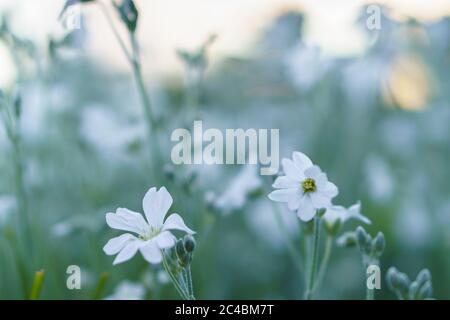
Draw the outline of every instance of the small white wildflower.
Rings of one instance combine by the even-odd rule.
[[[160,270],[157,274],[156,276],[157,280],[160,284],[166,284],[170,282],[170,280],[169,276],[166,271],[162,270]]]
[[[245,204],[249,195],[260,187],[262,183],[259,175],[257,166],[251,165],[247,165],[242,168],[238,174],[234,177],[224,193],[214,201],[214,205],[224,213],[228,214],[235,210],[242,208]],[[212,197],[209,194],[208,197]]]
[[[332,206],[327,208],[326,212],[323,217],[326,224],[330,225],[334,225],[338,220],[342,224],[351,219],[355,219],[360,221],[366,224],[371,224],[371,221],[365,216],[361,214],[361,203],[359,202],[347,208],[340,206]]]
[[[310,221],[315,215],[317,210],[323,208],[327,208],[331,206],[331,199],[335,197],[338,193],[337,187],[332,183],[328,181],[327,176],[318,166],[314,165],[310,159],[302,153],[298,152],[293,152],[293,160],[284,158],[282,164],[285,175],[277,178],[272,186],[277,189],[269,194],[269,199],[279,202],[287,202],[289,210],[296,211],[299,218],[304,221]]]
[[[113,263],[115,265],[126,261],[132,258],[139,249],[145,260],[153,264],[162,262],[162,255],[161,250],[175,246],[176,238],[169,230],[180,230],[193,235],[195,232],[188,228],[181,217],[175,213],[172,214],[164,221],[166,215],[173,202],[173,199],[165,187],[161,187],[158,191],[154,188],[149,189],[143,199],[143,209],[145,214],[145,218],[139,213],[123,208],[118,208],[115,213],[106,213],[106,222],[112,228],[131,232],[137,235],[126,233],[109,240],[102,250],[108,255],[117,255]]]
[[[116,288],[113,294],[105,298],[105,300],[141,300],[144,298],[145,294],[145,289],[143,285],[138,283],[128,282],[130,281],[124,281],[119,284]]]

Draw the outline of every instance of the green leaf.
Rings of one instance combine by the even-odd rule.
[[[44,279],[44,270],[41,270],[36,272],[34,278],[31,290],[30,296],[30,300],[38,300],[41,292]]]

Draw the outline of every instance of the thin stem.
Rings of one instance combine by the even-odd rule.
[[[191,269],[190,265],[186,267],[187,278],[188,286],[191,298],[194,300],[195,300],[195,298],[193,288],[192,276]]]
[[[370,289],[367,282],[367,276],[366,279],[366,284],[365,282],[366,288],[366,300],[374,300],[375,291],[374,289]],[[367,258],[369,258],[367,262],[363,264],[365,266],[366,270],[368,269],[369,265],[374,264],[378,266],[379,266],[379,260],[377,259],[370,260],[370,257]]]
[[[138,87],[138,89],[142,102],[144,109],[145,115],[147,119],[149,125],[150,133],[152,129],[156,129],[156,122],[152,111],[150,99],[146,90],[142,74],[142,70],[140,60],[139,48],[137,42],[135,35],[131,32],[129,32],[130,40],[132,48],[132,59],[131,61],[133,69],[133,74]]]
[[[278,226],[286,236],[286,240],[289,253],[291,257],[298,269],[300,273],[303,273],[302,259],[300,255],[295,248],[295,245],[293,241],[289,235],[289,232],[284,222],[281,217],[281,213],[278,207],[275,203],[271,202],[273,207],[275,212],[274,212]]]
[[[183,289],[178,281],[171,271],[169,266],[164,252],[162,250],[163,264],[164,268],[167,273],[169,276],[175,288],[180,296],[185,300],[190,300],[190,297],[186,294],[184,289]]]
[[[44,279],[44,271],[42,270],[36,272],[34,278],[31,290],[30,296],[30,300],[38,300],[40,296]]]
[[[137,42],[133,33],[129,31],[130,37],[132,52],[130,53],[126,46],[124,41],[121,37],[115,25],[113,20],[108,11],[105,5],[102,1],[99,1],[100,7],[102,10],[114,35],[133,70],[133,74],[136,80],[143,105],[145,114],[151,128],[155,127],[155,122],[151,108],[150,100],[146,91],[142,75],[139,57]]]
[[[321,261],[321,265],[319,271],[316,284],[314,290],[316,290],[321,284],[325,276],[328,265],[331,255],[333,245],[334,237],[330,235],[328,235],[326,239],[325,247],[323,257]]]
[[[102,11],[105,16],[110,27],[113,33],[119,44],[127,59],[130,63],[131,64],[133,63],[133,59],[126,46],[117,29],[114,24],[113,20],[108,11],[108,10],[105,5],[102,1],[98,1],[99,4]]]
[[[367,286],[366,293],[366,300],[374,300],[374,289],[369,289]]]
[[[315,277],[318,259],[319,238],[320,236],[320,218],[316,212],[316,214],[314,220],[314,235],[312,252],[311,265],[309,279],[308,284],[308,288],[305,294],[305,299],[307,300],[311,300],[313,295]]]
[[[105,272],[102,272],[100,275],[95,291],[93,297],[92,295],[93,300],[97,300],[101,299],[106,283],[109,277],[109,274]]]

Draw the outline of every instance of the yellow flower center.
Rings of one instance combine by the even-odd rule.
[[[302,187],[304,193],[307,193],[314,192],[317,190],[315,181],[311,178],[306,178],[302,183],[301,187]]]

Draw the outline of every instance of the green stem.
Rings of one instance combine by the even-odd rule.
[[[114,24],[113,20],[108,11],[108,10],[105,5],[102,1],[98,1],[98,2],[103,13],[104,14],[111,29],[121,48],[125,55],[128,61],[132,64],[133,58],[126,47],[125,43],[120,36],[120,35],[117,29]]]
[[[326,239],[325,247],[324,252],[319,271],[316,284],[314,290],[316,290],[321,284],[325,276],[328,266],[331,255],[333,245],[334,237],[330,235],[328,235]]]
[[[367,286],[366,293],[366,300],[374,300],[374,291],[373,289],[369,289]]]
[[[295,245],[289,234],[289,232],[284,222],[281,217],[281,212],[280,212],[278,207],[275,203],[271,202],[275,212],[274,212],[278,226],[282,231],[285,234],[286,238],[287,247],[290,255],[294,263],[297,267],[300,273],[303,273],[302,259],[300,255],[295,248]]]
[[[194,295],[193,285],[192,278],[191,268],[190,265],[186,268],[187,278],[188,286],[190,294],[192,300],[194,300],[196,299]]]
[[[44,279],[44,272],[43,270],[35,272],[35,276],[33,282],[32,288],[31,289],[30,300],[38,300],[40,296],[41,291]]]
[[[305,294],[305,299],[307,300],[311,300],[313,295],[315,276],[317,267],[318,257],[319,240],[320,234],[320,218],[316,212],[316,214],[314,220],[314,235],[312,252],[311,265],[308,284],[308,288]]]
[[[182,299],[186,300],[190,300],[190,297],[186,295],[185,290],[183,290],[183,289],[178,281],[171,271],[167,261],[167,259],[164,252],[162,251],[163,262],[163,266],[165,270],[169,276],[175,288]]]
[[[97,284],[96,289],[93,296],[93,300],[98,300],[102,298],[103,291],[107,281],[109,277],[109,274],[105,272],[100,273],[100,277]]]
[[[120,46],[128,61],[132,67],[134,76],[137,84],[139,93],[143,104],[145,115],[149,124],[150,128],[156,128],[156,122],[154,118],[152,113],[150,100],[145,88],[144,81],[143,82],[141,67],[137,42],[133,32],[129,32],[132,51],[131,54],[126,46],[124,41],[121,37],[105,5],[102,1],[99,1],[100,6],[116,39]]]
[[[153,114],[151,105],[150,98],[145,87],[145,86],[142,74],[142,70],[140,60],[139,48],[137,42],[135,35],[131,32],[129,32],[130,39],[132,50],[132,58],[131,62],[133,70],[133,74],[138,87],[138,89],[144,109],[144,112],[149,125],[149,133],[152,129],[156,129],[157,127],[154,115]]]

